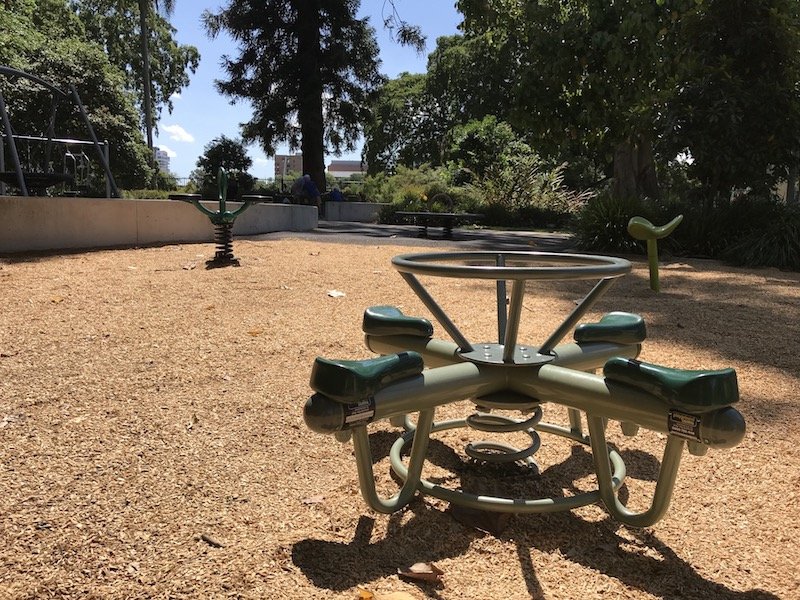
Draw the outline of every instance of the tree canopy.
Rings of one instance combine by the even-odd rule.
[[[2,36],[0,46],[0,63],[37,76],[66,91],[71,83],[77,87],[98,138],[109,142],[111,167],[118,185],[125,187],[137,187],[149,177],[148,152],[138,128],[139,119],[130,95],[126,93],[122,73],[110,63],[106,54],[97,44],[88,41],[83,25],[64,0],[15,0],[0,6],[0,29]],[[25,80],[18,80],[12,85],[4,85],[3,91],[15,133],[46,136],[51,110],[51,92]],[[87,139],[88,135],[76,108],[68,101],[62,101],[58,108],[55,132],[57,136]],[[7,82],[0,78],[0,85]]]
[[[233,101],[242,100],[249,102],[253,110],[251,119],[241,125],[244,142],[257,142],[267,154],[274,154],[277,143],[288,142],[291,148],[301,147],[305,168],[321,191],[325,190],[324,155],[326,150],[336,153],[354,149],[367,114],[367,98],[382,80],[378,70],[378,49],[374,30],[366,19],[355,18],[360,0],[286,0],[281,2],[247,3],[229,1],[218,12],[206,11],[203,18],[208,34],[214,37],[224,30],[238,43],[238,56],[223,56],[223,68],[228,78],[217,80],[217,89]]]
[[[110,62],[121,70],[125,78],[125,89],[135,96],[144,123],[144,93],[145,87],[143,57],[140,35],[140,15],[142,2],[138,0],[68,0],[83,24],[88,38],[97,42],[106,52]],[[172,110],[172,96],[188,85],[190,75],[196,71],[200,58],[198,50],[194,46],[178,44],[174,37],[176,30],[158,10],[147,10],[148,51],[151,75],[150,92],[153,110],[153,124],[157,124],[162,109]]]
[[[238,193],[245,193],[251,190],[255,179],[247,172],[252,166],[252,160],[248,155],[244,144],[239,140],[232,139],[223,135],[214,139],[204,147],[203,155],[199,157],[196,164],[202,173],[201,185],[204,193],[216,192],[217,179],[219,168],[224,167],[229,177],[229,186],[235,185]],[[229,194],[230,198],[234,198],[234,194]],[[214,198],[217,193],[213,193]]]

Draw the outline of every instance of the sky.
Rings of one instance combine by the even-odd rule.
[[[196,167],[197,160],[206,144],[222,135],[235,139],[240,139],[240,123],[250,120],[251,110],[249,103],[241,102],[232,106],[229,99],[219,94],[214,87],[214,80],[226,77],[219,64],[223,55],[238,56],[238,47],[223,33],[213,40],[206,36],[200,18],[205,8],[216,12],[223,3],[178,0],[170,20],[177,31],[175,38],[178,43],[197,46],[201,57],[198,69],[190,78],[190,84],[173,99],[173,110],[171,114],[164,110],[158,125],[158,135],[154,137],[154,145],[166,151],[170,157],[170,171],[178,177],[187,177]],[[434,49],[437,36],[456,34],[461,18],[454,6],[455,0],[395,0],[402,19],[419,26],[427,39],[427,49],[421,56],[413,48],[401,46],[391,39],[389,34],[383,27],[384,0],[362,0],[360,17],[368,16],[377,34],[382,63],[381,72],[389,77],[395,77],[402,72],[421,73],[426,72],[427,56]],[[250,174],[259,179],[274,177],[274,161],[254,145],[248,148],[248,154],[254,160]],[[356,152],[326,158],[326,165],[333,159],[360,160],[360,146]],[[278,154],[289,154],[288,146],[278,147]]]

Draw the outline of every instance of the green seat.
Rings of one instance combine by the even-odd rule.
[[[313,390],[333,400],[344,403],[358,402],[372,396],[384,386],[395,381],[420,374],[424,370],[423,357],[418,353],[410,351],[361,361],[345,360],[331,360],[320,357],[316,358],[312,369],[310,385]]]
[[[377,336],[398,335],[410,335],[420,337],[431,337],[433,333],[433,327],[430,321],[424,318],[407,316],[394,306],[374,306],[365,310],[362,323],[362,329],[365,334]]]
[[[632,217],[628,224],[628,231],[630,235],[636,239],[643,241],[657,239],[661,239],[672,233],[683,220],[683,215],[679,215],[668,223],[659,227],[654,225],[648,220],[643,217]]]
[[[642,343],[646,337],[646,327],[644,319],[640,315],[624,312],[612,312],[603,316],[599,322],[579,325],[574,332],[574,338],[576,342],[608,342],[622,344],[635,344]]]
[[[705,413],[737,403],[739,397],[736,372],[732,369],[714,370],[688,370],[674,369],[625,358],[615,357],[608,360],[604,367],[604,375],[607,380],[636,388],[649,393],[663,400],[677,409],[692,413]]]

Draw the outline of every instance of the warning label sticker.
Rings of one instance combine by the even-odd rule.
[[[700,434],[700,417],[675,410],[670,410],[668,417],[668,432],[679,437],[700,442],[702,442]]]
[[[375,411],[375,405],[374,398],[370,398],[362,402],[345,405],[345,423],[350,424],[357,423],[361,421],[369,422],[374,417]]]

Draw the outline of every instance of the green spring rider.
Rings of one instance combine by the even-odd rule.
[[[206,262],[206,268],[215,268],[229,266],[239,266],[239,260],[233,256],[233,236],[232,229],[236,218],[253,204],[262,201],[262,197],[252,196],[243,198],[244,202],[241,207],[233,211],[227,210],[228,175],[224,168],[220,168],[218,172],[218,195],[219,209],[215,211],[210,210],[201,203],[203,197],[199,194],[170,194],[169,199],[187,202],[195,206],[199,211],[208,216],[215,230],[215,238],[216,250],[214,258]]]
[[[679,215],[665,225],[658,227],[654,226],[650,221],[642,217],[632,217],[628,224],[628,233],[637,240],[646,241],[651,289],[656,292],[660,292],[658,265],[658,257],[657,240],[664,238],[671,234],[683,220],[683,215]]]

